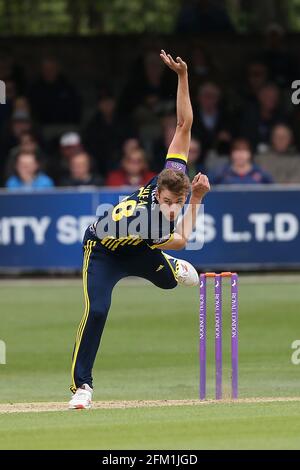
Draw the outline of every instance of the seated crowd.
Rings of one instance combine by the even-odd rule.
[[[13,190],[21,189],[50,188],[56,186],[138,186],[144,184],[162,169],[166,152],[174,133],[176,125],[175,107],[176,83],[173,76],[163,65],[156,51],[150,50],[136,62],[124,87],[115,92],[116,87],[106,84],[99,84],[93,110],[84,102],[76,88],[70,82],[55,58],[51,57],[42,59],[39,77],[31,83],[14,63],[7,58],[0,58],[0,72],[6,81],[7,91],[7,104],[0,107],[0,186]],[[290,78],[292,59],[287,52],[283,56],[284,32],[272,30],[273,41],[268,37],[268,47],[244,64],[245,74],[238,87],[233,77],[220,87],[218,77],[223,63],[216,63],[203,47],[196,43],[188,60],[191,94],[194,111],[194,120],[188,165],[190,179],[199,171],[207,172],[213,184],[243,184],[300,183],[300,141],[299,137],[300,113],[291,103]]]

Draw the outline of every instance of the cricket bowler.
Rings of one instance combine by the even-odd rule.
[[[111,211],[98,217],[97,221],[86,229],[83,244],[84,251],[83,272],[83,281],[85,304],[84,314],[78,329],[73,353],[71,374],[72,378],[71,390],[73,395],[69,403],[69,409],[87,409],[91,407],[93,390],[92,370],[110,307],[113,288],[118,281],[128,276],[137,276],[148,280],[158,287],[164,289],[173,289],[179,284],[187,286],[196,286],[199,281],[197,272],[191,264],[166,254],[163,250],[180,250],[185,247],[196,222],[197,212],[203,198],[210,189],[208,177],[198,172],[191,184],[186,173],[186,167],[190,144],[193,115],[189,92],[187,64],[178,56],[175,61],[171,55],[162,50],[160,56],[164,63],[178,75],[177,99],[177,125],[175,134],[168,150],[164,169],[145,186],[140,188],[111,209]],[[176,223],[190,194],[187,207],[181,219]]]

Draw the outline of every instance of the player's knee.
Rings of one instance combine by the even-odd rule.
[[[100,308],[91,308],[89,312],[89,316],[93,321],[97,322],[101,322],[106,319],[108,312],[109,308],[105,307],[107,306],[103,306]]]

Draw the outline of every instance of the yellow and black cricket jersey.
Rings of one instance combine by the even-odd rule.
[[[118,204],[114,206],[111,210],[107,210],[98,218],[97,222],[89,227],[93,236],[98,238],[104,249],[115,254],[123,254],[146,250],[163,247],[166,243],[172,239],[175,229],[175,222],[167,220],[162,213],[156,197],[157,181],[157,177],[154,177],[144,186],[140,188],[125,198]],[[176,171],[186,171],[186,157],[182,155],[171,154],[167,156],[165,168],[170,168]]]

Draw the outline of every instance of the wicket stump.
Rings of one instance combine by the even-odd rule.
[[[206,398],[206,353],[207,331],[207,278],[214,278],[214,293],[215,315],[215,363],[216,367],[215,388],[215,398],[218,400],[222,399],[222,307],[222,279],[229,276],[231,280],[231,395],[233,399],[238,399],[238,274],[229,272],[222,272],[221,274],[211,273],[205,273],[200,275],[200,306],[199,321],[200,327],[199,331],[200,335],[199,351],[200,373],[200,399],[203,400]]]

